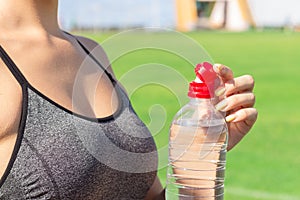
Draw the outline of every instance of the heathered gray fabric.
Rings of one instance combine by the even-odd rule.
[[[113,118],[100,121],[84,118],[80,116],[71,114],[46,98],[33,88],[28,86],[28,104],[25,128],[22,139],[14,162],[4,182],[0,187],[0,200],[22,200],[33,199],[37,200],[52,199],[72,200],[77,199],[87,200],[106,199],[126,200],[133,199],[143,199],[153,182],[156,175],[157,160],[156,147],[148,130],[133,111],[127,97],[117,85],[116,87],[119,92],[119,98],[122,103],[121,109]]]

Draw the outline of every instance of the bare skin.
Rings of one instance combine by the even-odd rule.
[[[63,32],[59,27],[57,20],[57,12],[58,0],[28,0],[24,1],[6,0],[0,0],[0,44],[8,53],[15,62],[30,84],[42,93],[54,101],[67,109],[79,114],[91,117],[102,117],[109,116],[117,110],[118,106],[118,99],[111,83],[106,75],[98,76],[104,72],[99,71],[99,67],[91,60],[86,60],[85,65],[89,68],[78,76],[82,63],[86,57],[85,53],[78,44],[75,39]],[[0,118],[0,177],[2,177],[11,157],[16,140],[21,115],[22,101],[22,91],[20,86],[4,64],[0,61],[0,107],[1,111]],[[229,143],[229,149],[236,145],[251,128],[256,120],[257,112],[253,107],[255,100],[252,90],[254,86],[254,82],[249,77],[241,77],[234,79],[231,70],[225,66],[226,70],[222,71],[220,66],[219,74],[223,77],[226,84],[226,95],[230,96],[231,100],[237,103],[233,105],[229,105],[223,110],[235,116],[229,121],[230,132]],[[163,190],[158,179],[157,179],[148,193],[147,199],[164,199]],[[100,59],[104,64],[111,71],[109,64],[104,52],[101,48],[97,48],[97,51],[93,52],[94,56]],[[78,37],[79,40],[91,50],[97,46],[97,43],[87,38]],[[76,94],[74,99],[74,84],[76,80],[80,89]],[[76,98],[79,95],[81,97],[79,102]]]
[[[17,65],[31,85],[48,97],[65,108],[79,114],[92,117],[103,117],[111,115],[117,110],[118,102],[112,85],[109,79],[104,74],[98,81],[90,77],[93,73],[96,78],[103,71],[99,71],[99,67],[91,60],[85,60],[84,64],[89,66],[87,70],[77,75],[82,63],[86,57],[86,54],[72,37],[64,33],[58,28],[57,23],[49,23],[45,28],[43,22],[53,18],[54,13],[50,12],[48,17],[45,10],[54,10],[56,4],[49,4],[55,1],[28,1],[18,2],[22,5],[23,10],[31,10],[31,12],[19,16],[15,16],[9,15],[11,24],[15,24],[16,28],[1,26],[0,43]],[[17,135],[21,112],[22,96],[21,87],[4,64],[0,62],[0,104],[2,113],[0,116],[0,160],[2,161],[0,167],[0,175],[2,176],[10,158]],[[82,100],[74,107],[73,88],[75,80],[81,82],[78,84],[83,91],[76,91]],[[89,39],[77,37],[79,40],[92,50],[97,44]],[[16,1],[0,1],[1,8],[0,12],[3,13]],[[40,9],[35,11],[35,7]],[[43,12],[43,16],[38,14]],[[96,100],[101,98],[101,102]],[[99,49],[96,53],[100,54]],[[3,22],[6,26],[8,23]]]

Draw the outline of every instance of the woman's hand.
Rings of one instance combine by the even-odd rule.
[[[223,93],[226,97],[216,105],[216,108],[221,111],[226,112],[226,120],[228,124],[229,133],[228,146],[228,150],[232,149],[249,131],[255,123],[258,114],[256,109],[253,107],[255,103],[255,96],[253,93],[254,84],[254,80],[252,76],[246,75],[234,78],[232,70],[226,66],[219,64],[215,64],[214,67],[215,70],[223,80],[225,85],[225,89]]]

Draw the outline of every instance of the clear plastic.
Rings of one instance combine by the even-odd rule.
[[[223,199],[224,193],[224,182],[226,158],[226,153],[228,129],[223,115],[215,109],[211,99],[199,98],[191,98],[189,103],[182,108],[175,116],[170,129],[169,146],[169,161],[167,175],[166,199],[169,200],[219,200]]]

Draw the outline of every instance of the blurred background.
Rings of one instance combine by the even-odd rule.
[[[236,75],[251,74],[255,79],[256,108],[259,112],[259,118],[254,127],[239,145],[227,154],[227,163],[225,189],[226,193],[225,199],[232,200],[300,200],[300,144],[300,110],[299,106],[300,98],[300,0],[150,0],[90,0],[80,1],[62,0],[59,6],[59,19],[62,28],[75,34],[82,35],[93,39],[100,43],[108,53],[114,72],[129,92],[135,110],[151,131],[159,148],[160,169],[158,173],[163,184],[165,184],[166,174],[165,166],[167,159],[168,132],[173,116],[188,99],[186,95],[188,82],[194,79],[193,67],[198,57],[200,62],[205,60],[225,64],[231,67]],[[143,28],[138,31],[129,31],[137,28]],[[146,27],[157,27],[151,29]]]
[[[278,27],[293,29],[299,28],[300,22],[300,14],[299,10],[300,4],[299,0],[288,0],[284,1],[278,0],[187,0],[141,0],[137,1],[133,0],[114,1],[106,0],[95,0],[79,1],[65,0],[60,2],[60,21],[62,26],[67,29],[72,30],[77,29],[81,30],[85,29],[92,30],[105,30],[156,26],[154,27],[174,28],[180,31],[189,31],[201,28],[215,29],[222,28],[232,31],[239,31],[246,30],[252,27],[259,28]]]

